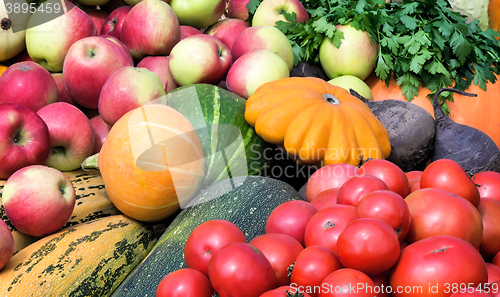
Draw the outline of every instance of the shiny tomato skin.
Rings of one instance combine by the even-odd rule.
[[[420,178],[423,173],[423,171],[419,170],[413,170],[415,171],[410,171],[405,173],[406,177],[407,175],[408,180],[411,180],[416,178]]]
[[[350,297],[372,297],[377,295],[374,292],[374,282],[370,277],[361,271],[349,268],[344,268],[333,272],[324,279],[321,285],[322,290],[318,297],[343,297],[341,296]]]
[[[436,235],[451,235],[465,240],[478,248],[482,240],[483,226],[482,219],[478,210],[469,202],[459,196],[437,188],[425,188],[412,193],[405,199],[411,214],[411,220],[410,229],[405,240],[410,244],[419,240]]]
[[[293,200],[281,204],[272,211],[266,222],[265,229],[265,233],[279,233],[288,235],[296,239],[304,247],[304,236],[306,227],[310,219],[318,210],[308,202],[301,200]]]
[[[244,234],[234,223],[224,220],[210,220],[201,224],[194,229],[189,236],[185,244],[184,251],[184,256],[187,267],[199,270],[201,272],[208,277],[208,263],[210,259],[219,249],[228,244],[234,242],[241,242],[246,243],[246,239]]]
[[[427,296],[444,297],[448,297],[455,293],[453,287],[455,283],[458,286],[465,284],[470,287],[484,287],[488,279],[487,270],[485,263],[477,249],[469,243],[457,237],[445,235],[438,235],[423,239],[412,244],[405,248],[396,264],[393,268],[391,273],[390,282],[394,297],[422,297]]]
[[[270,233],[258,236],[249,242],[249,244],[257,248],[270,262],[276,274],[278,281],[278,286],[286,286],[290,284],[290,279],[288,276],[288,267],[294,263],[298,255],[304,248],[298,241],[290,236],[278,233]]]
[[[386,222],[394,229],[398,236],[399,241],[403,241],[407,237],[411,222],[411,215],[407,204],[403,197],[393,191],[385,190],[371,192],[365,196],[356,207],[356,213],[358,218],[376,218]]]
[[[370,276],[370,277],[374,283],[374,286],[380,288],[374,293],[378,293],[379,294],[375,297],[391,297],[393,296],[389,293],[390,291],[391,290],[387,288],[390,286],[390,274],[391,270],[390,269],[388,270],[383,272],[379,274],[374,276]]]
[[[397,262],[400,252],[400,244],[396,233],[389,224],[381,220],[373,218],[360,218],[349,223],[340,235],[338,239],[337,246],[338,256],[343,266],[346,267],[356,269],[369,275],[377,275],[391,268]]]
[[[332,251],[325,247],[317,245],[315,246],[306,247],[298,256],[294,265],[291,276],[291,287],[292,287],[302,292],[308,293],[312,297],[318,296],[320,286],[322,281],[331,273],[343,267],[339,259]]]
[[[357,206],[364,196],[372,192],[380,190],[389,190],[388,186],[384,182],[378,178],[370,175],[365,175],[361,176],[356,176],[349,179],[344,184],[339,190],[337,197],[337,204]]]
[[[489,284],[488,289],[489,289],[489,293],[495,297],[500,297],[500,281],[496,281],[496,282]]]
[[[481,198],[490,198],[495,199],[500,201],[500,173],[492,171],[483,171],[475,174],[470,178],[476,185],[478,189]]]
[[[320,210],[328,206],[334,205],[337,204],[337,198],[339,190],[339,188],[333,188],[324,191],[317,195],[315,199],[314,200],[310,202],[317,210]]]
[[[484,258],[488,261],[494,257],[500,250],[500,201],[495,199],[489,198],[481,198],[478,210],[482,217],[483,229],[482,238],[480,246],[480,251]]]
[[[346,205],[334,205],[332,206],[326,207],[316,213],[309,221],[306,228],[304,237],[305,247],[316,245],[321,245],[329,248],[332,252],[337,253],[337,239],[348,223],[356,219],[356,209],[354,206]]]
[[[391,162],[386,160],[380,159],[371,159],[363,164],[360,168],[359,174],[367,175],[371,175],[376,177],[380,179],[388,186],[389,190],[393,191],[397,193],[403,197],[406,197],[410,192],[410,188],[408,179],[406,175],[398,166]]]
[[[494,264],[490,263],[486,263],[487,270],[488,274],[488,284],[490,284],[497,281],[500,281],[500,267]]]
[[[273,289],[277,287],[277,280],[276,275],[270,263],[267,259],[259,250],[247,243],[233,242],[223,247],[210,259],[208,269],[210,281],[214,289],[220,297],[258,297],[265,292]]]
[[[448,159],[440,159],[433,162],[426,167],[421,177],[420,186],[421,189],[430,188],[438,188],[455,194],[466,199],[476,207],[479,205],[480,199],[480,195],[476,186],[469,177],[463,168],[455,161]]]
[[[289,296],[288,292],[292,294],[294,297],[297,295],[295,295],[298,291],[298,289],[291,286],[282,286],[267,292],[261,295],[260,297],[291,297]],[[309,294],[305,293],[300,293],[296,296],[299,297],[311,297]]]
[[[156,297],[212,297],[214,291],[208,278],[202,273],[195,269],[189,268],[183,268],[169,274],[162,279],[159,284],[156,291]]]
[[[420,189],[420,183],[421,179],[419,178],[415,178],[410,180],[409,181],[410,189],[410,193],[412,193]]]
[[[308,202],[311,202],[317,195],[325,190],[332,188],[339,188],[350,178],[354,176],[358,175],[359,167],[350,164],[340,163],[338,164],[332,164],[324,166],[319,169],[312,174],[308,181],[306,185],[306,198]]]

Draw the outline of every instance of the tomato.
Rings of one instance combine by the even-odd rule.
[[[393,228],[398,236],[399,241],[403,241],[406,237],[410,228],[411,218],[408,206],[403,197],[393,191],[385,190],[377,191],[367,194],[356,207],[356,214],[358,218],[376,218],[386,222]]]
[[[405,241],[401,241],[400,244],[400,252],[403,252],[404,249],[410,245]]]
[[[334,205],[337,204],[337,195],[339,191],[339,188],[333,188],[324,191],[317,195],[315,199],[314,200],[310,202],[317,210],[319,210],[328,206]]]
[[[412,193],[421,188],[420,185],[421,178],[415,178],[410,180],[409,181],[410,189],[410,193]]]
[[[212,297],[214,291],[208,278],[202,273],[195,269],[188,268],[184,268],[170,273],[162,279],[158,285],[156,292],[156,297]]]
[[[279,233],[288,235],[296,239],[304,247],[304,236],[306,227],[310,219],[317,211],[315,207],[306,201],[300,200],[294,200],[283,203],[275,208],[271,213],[266,222],[265,229],[265,233]]]
[[[342,187],[339,190],[337,197],[337,203],[347,205],[357,206],[366,194],[379,190],[390,190],[387,186],[383,181],[376,177],[369,175],[365,175],[363,176],[359,176],[353,177],[346,181]]]
[[[419,170],[413,170],[415,171],[410,171],[405,173],[405,176],[406,174],[408,180],[417,179],[415,178],[420,178],[423,173],[423,171]]]
[[[489,284],[489,286],[487,288],[489,293],[491,294],[495,297],[500,297],[500,281],[496,281],[496,282]]]
[[[334,205],[322,209],[315,214],[310,220],[306,227],[304,238],[305,246],[307,247],[315,245],[321,245],[326,247],[335,253],[337,253],[337,238],[347,225],[350,222],[356,219],[356,209],[354,206],[346,205]]]
[[[416,241],[435,235],[451,235],[465,240],[478,248],[482,240],[483,226],[482,219],[478,210],[472,204],[461,197],[437,188],[422,189],[410,194],[405,200],[410,211],[411,219],[410,229],[405,240],[410,244]]]
[[[421,177],[420,186],[421,189],[428,188],[439,188],[460,196],[471,202],[476,207],[478,206],[480,197],[479,192],[476,186],[469,177],[463,168],[455,161],[448,159],[441,159],[433,162],[426,167]]]
[[[486,260],[492,259],[500,250],[500,201],[495,199],[489,198],[481,198],[478,210],[481,215],[482,219],[483,229],[482,238],[480,246],[480,251],[483,256]]]
[[[321,285],[322,290],[318,297],[333,297],[348,296],[371,297],[376,296],[374,283],[371,278],[362,272],[351,268],[344,268],[333,272],[324,279]]]
[[[481,290],[476,290],[468,292],[469,291],[465,290],[467,292],[461,292],[452,294],[451,297],[489,297],[487,296],[491,297],[494,296]]]
[[[477,249],[469,243],[457,237],[445,235],[439,235],[423,239],[410,245],[402,252],[398,261],[391,272],[390,282],[393,297],[409,297],[420,296],[447,297],[460,290],[460,286],[473,287],[484,287],[488,279],[487,270],[485,263]]]
[[[349,223],[338,238],[337,247],[337,254],[343,266],[359,270],[369,275],[377,275],[389,269],[397,262],[400,252],[400,244],[396,233],[389,224],[381,220],[373,218],[360,218]]]
[[[320,291],[321,282],[331,273],[343,267],[339,259],[332,251],[325,247],[317,245],[315,246],[306,247],[298,256],[292,270],[291,279],[291,286],[301,292],[308,293],[312,297],[316,297]]]
[[[237,242],[233,242],[223,247],[210,259],[208,269],[209,278],[213,287],[220,297],[258,297],[265,292],[277,287],[277,280],[276,275],[270,263],[264,255],[257,249],[249,244]]]
[[[298,289],[291,286],[282,286],[280,287],[275,289],[267,292],[261,295],[260,297],[311,297],[309,294],[300,292],[299,293]]]
[[[308,181],[306,185],[306,198],[308,202],[311,202],[317,195],[325,190],[333,188],[339,188],[350,178],[358,174],[359,168],[353,165],[349,164],[340,163],[338,164],[332,164],[324,166],[319,169],[312,174]]]
[[[491,261],[491,263],[500,267],[500,252],[496,254]]]
[[[500,267],[494,264],[490,263],[486,263],[487,270],[488,274],[488,284],[490,284],[497,281],[500,281]]]
[[[257,237],[250,241],[249,244],[257,248],[270,262],[276,274],[278,281],[278,286],[285,286],[290,284],[290,279],[288,276],[288,269],[295,261],[298,255],[304,248],[297,240],[285,234],[273,233],[268,233]]]
[[[398,166],[391,162],[386,160],[380,159],[371,159],[363,164],[360,168],[359,174],[367,175],[371,175],[376,177],[382,180],[388,187],[388,189],[397,193],[403,197],[406,197],[410,192],[410,188],[408,179],[405,174]]]
[[[388,292],[391,291],[387,288],[390,286],[390,274],[391,270],[388,270],[380,274],[373,276],[370,277],[374,283],[374,287],[378,289],[373,293],[377,293],[379,294],[375,296],[378,297],[392,297],[392,295]]]
[[[190,234],[185,244],[184,251],[184,256],[187,267],[195,269],[208,276],[208,263],[211,257],[222,247],[232,242],[241,242],[246,243],[246,238],[242,231],[234,224],[225,220],[209,220],[196,227]]]
[[[490,198],[500,200],[500,173],[492,171],[483,171],[476,174],[472,176],[471,180],[476,184],[481,198]]]

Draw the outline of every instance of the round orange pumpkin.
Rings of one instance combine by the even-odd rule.
[[[285,149],[290,156],[303,164],[318,164],[325,165],[337,163],[347,163],[355,165],[368,158],[385,159],[390,155],[391,149],[387,130],[373,114],[366,104],[341,87],[335,86],[321,79],[310,77],[290,77],[266,83],[259,87],[253,95],[248,98],[245,113],[245,118],[250,125],[255,127],[256,133],[266,141],[277,145]]]
[[[482,131],[488,135],[500,148],[500,117],[498,116],[500,104],[498,97],[500,93],[500,76],[496,76],[497,80],[494,84],[490,82],[486,84],[487,88],[486,92],[479,87],[472,84],[465,91],[471,93],[477,94],[477,97],[469,97],[457,94],[453,94],[454,102],[447,102],[450,112],[449,117],[457,123],[470,126]],[[386,100],[387,99],[405,100],[401,90],[394,79],[391,80],[388,88],[384,81],[373,74],[365,80],[372,91],[374,101]],[[426,88],[420,87],[418,94],[411,102],[423,108],[433,115],[433,110],[431,102],[427,96],[431,91]]]
[[[489,0],[488,5],[488,16],[489,22],[488,27],[495,30],[500,31],[500,0]]]
[[[146,222],[155,222],[163,220],[177,211],[181,205],[198,193],[204,180],[205,172],[204,154],[199,139],[192,125],[182,114],[167,106],[159,104],[149,104],[130,111],[118,120],[111,129],[98,155],[98,166],[102,176],[108,196],[117,208],[125,214],[134,219]]]
[[[0,66],[0,77],[3,73],[4,72],[9,68],[7,66],[1,65]]]

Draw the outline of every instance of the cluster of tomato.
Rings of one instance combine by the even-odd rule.
[[[211,297],[216,292],[221,297],[243,296],[248,297],[267,297],[392,296],[434,296],[438,297],[479,296],[500,297],[500,172],[482,172],[470,177],[455,161],[439,160],[432,163],[423,171],[404,172],[393,163],[383,160],[371,160],[358,167],[347,164],[336,164],[323,167],[312,175],[306,186],[306,200],[289,201],[278,206],[267,219],[265,233],[247,243],[243,232],[233,223],[222,220],[208,221],[195,228],[187,240],[184,251],[187,267],[167,275],[158,285],[157,296],[178,296],[171,293],[178,289],[185,296]]]

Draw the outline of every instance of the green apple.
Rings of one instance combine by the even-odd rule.
[[[170,0],[169,4],[174,11],[179,21],[180,25],[185,25],[194,27],[200,29],[208,27],[216,23],[223,14],[226,8],[226,0]]]
[[[351,89],[355,90],[359,94],[370,101],[373,101],[373,95],[369,86],[362,80],[355,76],[351,75],[344,75],[335,78],[328,81],[330,84],[344,88],[348,91]]]
[[[331,42],[329,38],[325,38],[319,48],[319,60],[322,67],[325,72],[330,79],[343,75],[352,75],[364,80],[368,77],[375,68],[378,52],[378,43],[371,41],[369,34],[365,31],[359,31],[348,24],[346,25],[337,25],[336,28],[343,32],[344,38],[339,48],[335,47]]]
[[[299,23],[309,20],[309,15],[307,11],[303,5],[299,0],[263,0],[260,4],[256,10],[252,20],[252,26],[262,26],[260,25],[276,26],[276,21],[282,21],[287,22],[284,16],[284,12],[292,13],[295,12],[296,14],[296,21]]]
[[[25,36],[27,24],[32,13],[17,13],[19,14],[12,13],[9,15],[5,6],[4,0],[0,0],[0,62],[8,60],[14,57],[20,53],[25,49]],[[15,2],[6,2],[11,4],[16,2],[20,5],[28,5],[26,1],[22,0]]]

